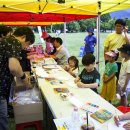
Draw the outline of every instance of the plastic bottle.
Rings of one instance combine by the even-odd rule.
[[[71,120],[72,126],[71,126],[73,130],[80,130],[79,127],[80,119],[80,115],[77,107],[74,107],[74,108],[71,115]]]

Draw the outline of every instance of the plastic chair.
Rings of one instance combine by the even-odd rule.
[[[35,121],[31,122],[24,123],[18,124],[16,124],[16,130],[24,130],[26,128],[33,127],[37,130],[43,130],[42,127],[42,121]]]
[[[119,110],[123,113],[125,113],[130,112],[130,107],[120,106],[118,106],[117,109]]]

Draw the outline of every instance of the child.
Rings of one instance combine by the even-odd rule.
[[[123,59],[121,66],[120,75],[119,73],[118,88],[118,92],[122,97],[125,93],[126,97],[127,97],[129,93],[130,89],[130,44],[124,44],[121,48],[117,49],[121,52],[121,56]]]
[[[89,53],[89,54],[84,55],[82,59],[82,63],[85,67],[82,71],[80,75],[75,79],[75,83],[76,83],[78,87],[83,88],[90,88],[97,93],[97,87],[99,86],[100,76],[99,72],[96,70],[95,65],[95,58],[93,54]]]
[[[66,65],[64,69],[68,72],[74,77],[78,76],[79,65],[79,61],[78,60],[75,56],[72,56],[68,58],[68,65]]]
[[[114,51],[108,51],[110,52],[106,52],[105,54],[108,62],[105,67],[105,71],[103,75],[103,85],[102,89],[101,96],[106,99],[106,100],[110,102],[114,100],[116,96],[116,79],[117,81],[116,76],[117,71],[118,73],[118,67],[116,63],[115,62],[115,61],[118,57],[118,53],[117,53]]]
[[[53,50],[54,49],[52,44],[51,41],[52,37],[45,31],[43,33],[42,31],[42,36],[40,36],[44,39],[46,46],[45,52],[48,54],[52,54],[51,53]]]

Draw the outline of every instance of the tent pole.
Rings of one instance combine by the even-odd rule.
[[[43,38],[41,38],[42,34],[42,31],[41,26],[37,26],[39,35],[41,42],[41,43],[45,43],[44,42]]]
[[[100,62],[100,57],[99,59],[100,55],[100,14],[98,14],[97,21],[97,45],[96,54],[96,58],[97,62]],[[99,72],[99,65],[98,63],[96,67],[97,69]]]
[[[64,46],[66,46],[66,22],[64,22]]]

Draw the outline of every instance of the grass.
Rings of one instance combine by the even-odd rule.
[[[81,72],[83,68],[83,64],[82,66],[81,61],[82,57],[79,57],[79,53],[80,47],[84,45],[84,39],[87,34],[88,33],[66,33],[66,42],[64,44],[67,48],[71,56],[73,55],[77,57],[79,60],[79,64],[80,70]],[[104,43],[105,39],[108,34],[106,33],[101,33],[100,36],[100,61],[104,61],[104,55],[103,57],[104,47]],[[99,69],[100,67],[99,71],[101,75],[103,74],[105,65],[104,62],[101,62],[99,65]],[[10,126],[10,130],[15,130],[14,120],[12,119],[10,119],[9,124],[10,122],[9,128]],[[36,40],[35,44],[37,44],[41,43],[40,38],[38,34],[36,34]],[[58,37],[61,37],[64,41],[64,34],[60,34],[60,36]],[[101,91],[101,87],[103,85],[100,85],[100,87],[98,89],[99,93]],[[57,36],[53,33],[54,34],[50,34],[50,35],[55,37]],[[118,104],[118,101],[116,101],[112,103],[117,104]],[[30,129],[27,130],[34,130],[30,128]],[[42,45],[45,47],[45,44]],[[94,53],[95,57],[96,56],[95,54],[97,53]]]

